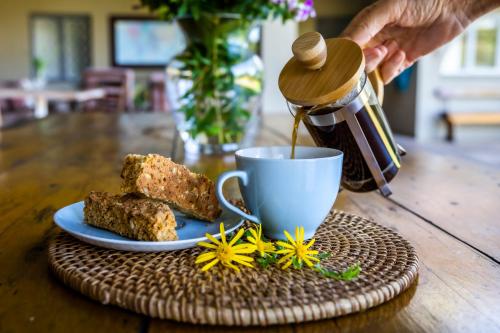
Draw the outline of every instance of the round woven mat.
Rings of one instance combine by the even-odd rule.
[[[317,231],[315,248],[321,251],[330,251],[332,256],[322,261],[323,266],[339,270],[359,261],[362,268],[359,278],[349,282],[345,282],[328,279],[309,269],[283,271],[279,267],[261,268],[244,268],[238,273],[218,265],[207,272],[202,272],[194,262],[201,249],[195,248],[170,252],[152,253],[137,253],[104,249],[85,244],[65,233],[60,234],[49,244],[49,262],[52,270],[63,282],[82,293],[105,304],[113,304],[148,316],[199,324],[224,325],[263,325],[293,323],[330,318],[364,310],[390,300],[410,286],[417,276],[418,260],[415,250],[408,242],[391,230],[361,217],[339,211],[333,211]]]

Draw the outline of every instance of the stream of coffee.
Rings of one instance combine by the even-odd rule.
[[[306,110],[301,108],[302,109],[297,109],[297,111],[294,118],[294,124],[292,134],[292,146],[290,159],[295,159],[295,149],[298,133],[299,126],[301,122]]]

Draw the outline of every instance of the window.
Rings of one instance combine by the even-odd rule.
[[[32,55],[32,73],[36,74],[35,63],[37,62],[43,66],[42,74],[49,82],[70,82],[74,83],[79,81],[82,71],[90,65],[90,17],[82,15],[54,15],[36,14],[31,17]]]
[[[445,75],[500,75],[500,13],[495,12],[478,20],[469,27],[463,35],[453,41],[447,48],[440,67],[441,73]]]

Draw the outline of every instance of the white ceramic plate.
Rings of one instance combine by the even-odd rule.
[[[149,252],[168,251],[194,247],[198,242],[206,240],[205,233],[209,233],[216,238],[220,238],[220,233],[219,228],[220,222],[224,222],[224,225],[226,234],[232,232],[242,224],[243,220],[238,216],[228,211],[224,211],[218,219],[212,223],[190,218],[174,210],[178,227],[182,226],[177,230],[178,240],[174,241],[139,241],[126,238],[112,232],[90,226],[84,222],[84,213],[83,215],[84,202],[82,201],[65,207],[57,211],[54,216],[55,223],[61,228],[75,237],[87,243],[102,247],[119,250],[143,252]]]

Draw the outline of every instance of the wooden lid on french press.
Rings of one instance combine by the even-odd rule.
[[[292,45],[293,56],[283,68],[279,77],[279,89],[287,100],[297,105],[308,106],[320,105],[330,103],[345,96],[356,86],[365,68],[365,60],[361,47],[353,41],[343,38],[333,38],[324,40],[321,34],[314,32],[308,32],[299,37]]]

